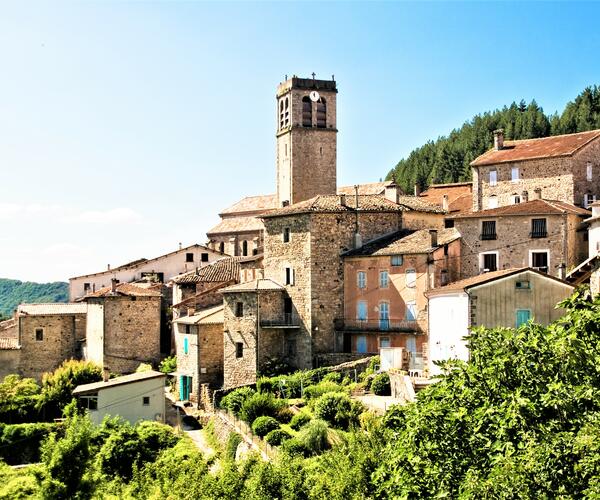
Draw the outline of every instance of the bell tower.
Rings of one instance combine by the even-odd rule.
[[[299,78],[295,76],[278,85],[276,98],[277,108],[276,158],[277,168],[277,192],[278,206],[296,203],[313,197],[317,195],[336,194],[336,161],[337,139],[336,108],[337,89],[335,80],[316,80],[313,72],[313,78]]]

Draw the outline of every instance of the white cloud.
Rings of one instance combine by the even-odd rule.
[[[27,204],[5,203],[0,203],[0,219],[5,219],[17,216],[21,217],[26,216],[35,216],[37,217],[45,215],[52,215],[60,211],[61,207],[57,205]]]
[[[127,207],[121,207],[102,211],[96,210],[83,212],[74,216],[65,217],[65,221],[73,223],[100,224],[137,224],[141,223],[143,219],[142,215]]]

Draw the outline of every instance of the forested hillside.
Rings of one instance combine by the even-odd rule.
[[[587,88],[572,101],[568,103],[561,114],[546,115],[543,110],[534,100],[527,105],[523,100],[518,104],[514,102],[509,106],[478,115],[466,122],[458,129],[453,130],[448,136],[443,136],[412,151],[407,158],[402,159],[389,173],[387,179],[393,179],[407,192],[412,192],[415,184],[423,188],[432,183],[460,182],[471,179],[470,162],[493,145],[493,130],[500,128],[505,129],[505,139],[523,139],[578,132],[600,128],[600,86],[592,86]]]
[[[25,282],[14,280],[0,278],[0,318],[3,316],[10,316],[19,303],[64,302],[68,302],[68,283],[62,282],[45,283]]]

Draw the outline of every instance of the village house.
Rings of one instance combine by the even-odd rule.
[[[589,211],[564,202],[538,199],[476,212],[467,212],[448,217],[462,237],[462,278],[469,277],[485,272],[514,268],[531,267],[558,277],[565,277],[567,270],[575,267],[587,257],[587,232],[582,220],[589,216]]]
[[[85,409],[91,421],[96,425],[100,425],[106,416],[119,417],[133,425],[141,420],[146,420],[164,423],[166,411],[165,402],[165,384],[166,374],[154,371],[146,371],[109,379],[105,370],[105,377],[103,381],[77,386],[72,393],[77,397],[80,408]]]
[[[142,362],[156,366],[160,360],[161,302],[161,292],[126,283],[117,283],[115,279],[111,285],[86,296],[82,299],[87,305],[87,321],[84,357],[113,372],[121,374],[134,372]]]
[[[461,182],[457,183],[433,184],[428,186],[427,190],[416,194],[429,203],[440,206],[450,214],[454,215],[458,213],[469,212],[472,210],[473,201],[472,188],[472,182]]]
[[[588,229],[588,258],[567,274],[566,281],[575,286],[585,283],[588,283],[593,294],[596,295],[600,293],[600,200],[591,204],[592,212],[591,217],[584,221]]]
[[[504,139],[503,130],[496,130],[494,134],[494,147],[471,162],[473,182],[473,211],[495,208],[522,202],[532,198],[535,191],[540,189],[539,198],[547,198],[582,207],[588,208],[600,192],[600,130],[596,130],[542,138],[510,141]]]
[[[472,327],[481,326],[489,328],[504,327],[509,328],[517,328],[527,321],[532,320],[539,324],[547,325],[564,315],[565,310],[555,307],[557,303],[571,295],[573,291],[573,286],[564,281],[531,268],[496,270],[425,292],[428,299],[430,358],[429,369],[431,375],[440,374],[440,369],[434,362],[450,359],[469,360],[469,354],[467,344],[464,338]]]
[[[344,270],[344,316],[336,319],[336,330],[344,336],[344,351],[362,354],[378,354],[381,348],[402,347],[410,356],[409,368],[424,370],[423,365],[426,361],[428,348],[427,301],[425,294],[428,290],[445,285],[460,278],[460,235],[456,229],[422,229],[416,231],[402,230],[373,240],[343,254]]]

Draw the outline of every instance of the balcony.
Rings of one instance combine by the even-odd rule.
[[[260,327],[265,328],[292,329],[300,327],[299,320],[293,317],[292,313],[283,313],[280,317],[273,319],[260,319]]]
[[[378,319],[366,320],[343,318],[339,318],[335,320],[335,327],[337,331],[358,332],[408,332],[422,332],[422,329],[416,320],[398,319],[391,318],[389,319]]]

